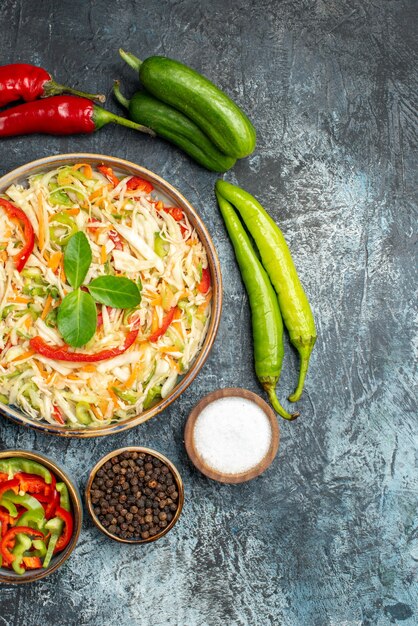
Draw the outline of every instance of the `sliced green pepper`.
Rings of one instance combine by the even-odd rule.
[[[3,501],[6,500],[14,504],[18,504],[31,511],[36,510],[40,510],[43,514],[44,510],[41,503],[34,497],[28,494],[21,495],[17,494],[10,490],[4,493],[2,498],[0,501],[0,505],[3,505]]]
[[[116,387],[112,387],[112,389],[117,396],[125,402],[130,404],[134,404],[136,403],[138,399],[138,395],[135,393],[131,391],[125,391],[120,389]]]
[[[12,568],[16,573],[21,575],[25,573],[25,569],[22,565],[23,561],[24,552],[29,550],[32,544],[32,540],[28,536],[23,533],[18,533],[16,536],[16,542],[12,552],[14,559],[12,562]]]
[[[47,484],[52,484],[52,478],[51,474],[47,468],[39,463],[38,462],[20,457],[11,457],[9,458],[0,459],[0,473],[6,473],[13,476],[15,473],[24,472],[22,473],[34,474],[42,477]]]
[[[71,511],[70,497],[69,492],[67,486],[64,482],[60,482],[56,484],[56,489],[60,494],[60,507],[64,509],[69,512]]]
[[[90,413],[90,406],[88,402],[81,401],[76,404],[76,415],[77,419],[81,424],[85,425],[89,425],[92,421]]]
[[[35,528],[42,530],[46,520],[44,510],[42,506],[40,508],[32,509],[27,511],[19,518],[18,523],[19,526],[27,526]]]
[[[47,551],[43,564],[43,569],[48,567],[53,556],[54,551],[57,544],[58,540],[62,533],[64,525],[64,521],[57,517],[55,517],[47,522],[45,525],[46,530],[51,532],[51,536],[49,540]]]
[[[143,405],[143,407],[145,410],[151,407],[161,396],[161,391],[162,387],[163,386],[159,385],[154,387],[149,390]]]
[[[159,232],[156,232],[154,236],[154,250],[157,255],[162,258],[164,257],[168,254],[169,248],[169,244],[166,240],[162,238]]]
[[[76,222],[69,216],[66,213],[62,212],[58,213],[51,218],[51,224],[56,223],[65,227],[66,227],[66,234],[62,234],[62,227],[56,226],[51,225],[49,229],[51,241],[61,246],[67,244],[69,240],[78,230]]]
[[[70,199],[68,195],[61,189],[57,183],[50,183],[49,188],[51,192],[49,196],[49,203],[53,206],[64,206],[71,207],[74,203]]]
[[[10,501],[6,499],[2,499],[1,503],[1,507],[2,506],[8,510],[10,516],[13,517],[17,517],[18,513],[16,506]]]
[[[13,311],[18,309],[19,308],[15,305],[8,305],[4,307],[2,313],[2,319],[4,319]]]
[[[44,541],[40,539],[34,539],[32,542],[32,548],[35,548],[28,551],[24,552],[24,556],[34,557],[35,556],[42,558],[46,555],[47,551],[47,549],[46,545]]]

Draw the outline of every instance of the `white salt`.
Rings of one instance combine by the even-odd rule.
[[[206,406],[199,415],[196,421],[194,431],[194,443],[196,451],[205,463],[213,469],[226,474],[237,474],[249,470],[257,465],[266,455],[270,447],[272,435],[271,426],[268,418],[264,411],[253,401],[236,396],[217,399]]]

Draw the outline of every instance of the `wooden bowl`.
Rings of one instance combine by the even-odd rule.
[[[92,429],[84,428],[68,428],[35,420],[17,408],[0,403],[0,414],[24,426],[28,426],[44,433],[77,438],[94,437],[115,434],[141,424],[166,409],[193,381],[203,366],[208,357],[217,333],[222,309],[222,278],[218,256],[211,238],[203,222],[194,208],[171,184],[147,169],[125,160],[100,154],[78,153],[71,153],[43,158],[20,167],[0,178],[0,195],[12,184],[23,184],[29,176],[65,165],[82,162],[93,165],[104,164],[125,175],[136,175],[152,183],[158,196],[167,201],[173,206],[177,206],[182,209],[195,229],[206,251],[211,275],[213,293],[211,307],[211,317],[205,340],[190,369],[180,380],[169,395],[150,408],[127,420]]]
[[[248,481],[258,476],[266,470],[272,462],[277,453],[279,445],[279,428],[276,415],[272,408],[260,397],[256,394],[245,389],[239,388],[225,388],[210,393],[203,398],[194,408],[190,414],[185,425],[184,438],[187,453],[194,466],[207,477],[222,483],[240,483]],[[267,453],[259,463],[250,469],[240,473],[223,473],[209,466],[198,453],[195,446],[194,437],[194,430],[197,419],[204,408],[214,401],[226,397],[237,397],[246,399],[252,401],[262,409],[268,418],[271,428],[271,441],[269,449]]]
[[[132,446],[118,449],[113,451],[101,458],[91,471],[85,490],[85,499],[89,513],[94,523],[100,531],[107,535],[108,537],[121,543],[132,544],[142,544],[154,542],[159,539],[172,529],[180,517],[184,502],[184,486],[180,475],[177,469],[169,459],[155,450],[143,447]],[[124,539],[109,532],[101,523],[95,513],[91,498],[91,490],[93,481],[98,470],[108,461],[112,458],[127,451],[132,452],[145,453],[158,459],[169,468],[175,480],[179,496],[177,509],[170,523],[159,533],[147,539],[138,538]]]
[[[42,464],[55,475],[59,482],[64,482],[68,489],[70,497],[74,522],[74,526],[72,538],[66,548],[55,556],[52,559],[49,567],[45,569],[29,570],[22,575],[20,575],[15,572],[0,568],[0,582],[10,584],[19,584],[37,581],[49,575],[58,569],[69,557],[73,551],[77,543],[81,531],[83,514],[80,494],[67,474],[53,461],[49,458],[41,454],[23,450],[4,450],[0,452],[0,459],[15,457],[22,457]]]

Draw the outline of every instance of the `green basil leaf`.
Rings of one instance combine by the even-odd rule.
[[[111,307],[125,309],[137,306],[141,300],[141,295],[137,285],[131,280],[125,277],[108,275],[106,276],[101,276],[91,281],[87,287],[94,299],[98,302]]]
[[[95,302],[89,293],[77,289],[64,297],[58,310],[57,321],[58,329],[66,343],[74,347],[80,347],[86,344],[95,334],[97,325],[97,314]]]
[[[69,240],[64,253],[64,269],[69,284],[76,290],[82,283],[87,273],[92,261],[92,254],[89,242],[86,236],[83,232],[76,232]]]

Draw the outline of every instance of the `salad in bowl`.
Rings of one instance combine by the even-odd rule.
[[[53,430],[101,431],[113,425],[124,424],[147,413],[173,395],[173,391],[192,368],[205,342],[212,319],[213,281],[207,251],[188,211],[164,198],[149,179],[114,167],[108,163],[86,159],[46,168],[8,186],[0,199],[0,403],[18,408],[33,423],[52,425]]]

